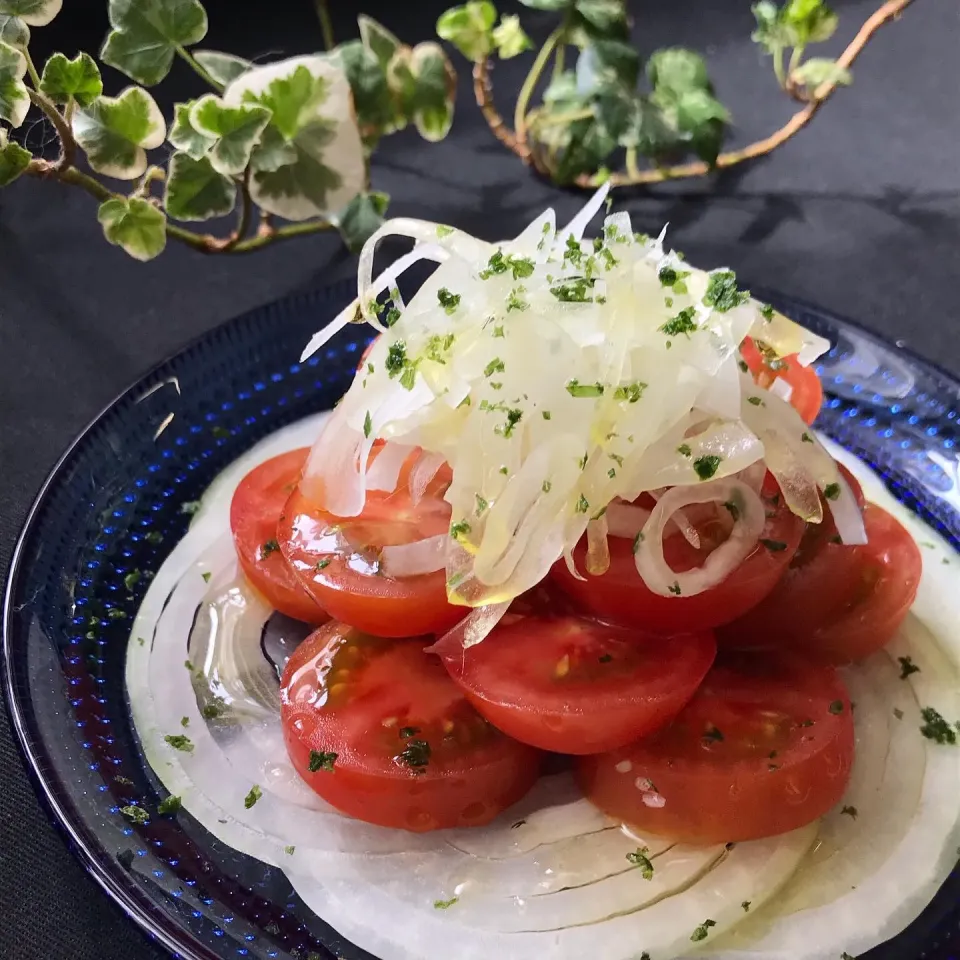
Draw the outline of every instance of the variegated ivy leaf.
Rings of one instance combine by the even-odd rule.
[[[492,38],[501,59],[510,59],[532,48],[532,42],[521,26],[518,15],[503,16],[500,23],[492,32]]]
[[[385,69],[394,55],[401,45],[399,39],[380,23],[366,15],[361,14],[358,18],[358,24],[362,41],[365,47],[375,55],[381,65]]]
[[[338,220],[338,228],[348,249],[355,253],[359,252],[366,241],[384,222],[384,218],[389,202],[389,195],[379,192],[359,193],[341,213]]]
[[[0,0],[0,13],[18,17],[26,24],[33,26],[44,26],[48,24],[55,18],[62,8],[62,0]]]
[[[26,61],[22,53],[5,43],[0,42],[0,119],[7,121],[13,128],[21,125],[28,111],[30,103],[28,90],[22,79],[26,72]]]
[[[453,44],[465,57],[474,62],[479,62],[488,57],[495,45],[493,30],[497,15],[495,5],[487,0],[471,0],[464,5],[448,9],[439,18],[436,25],[437,33],[441,38]]]
[[[442,48],[434,42],[424,42],[413,49],[403,48],[397,51],[388,69],[388,82],[405,115],[413,120],[420,134],[429,141],[438,141],[446,136],[452,123],[456,88],[456,74]]]
[[[206,12],[199,0],[110,0],[108,12],[112,29],[107,37],[100,54],[101,59],[145,86],[155,85],[166,77],[178,48],[198,43],[206,36],[208,25]]]
[[[66,103],[72,99],[82,107],[88,106],[102,94],[103,86],[100,72],[93,58],[88,53],[80,53],[71,61],[63,53],[54,53],[47,61],[44,67],[40,87],[41,91],[56,103]]]
[[[7,186],[20,176],[29,164],[32,157],[29,151],[14,142],[9,141],[7,131],[0,127],[0,187]]]
[[[23,20],[18,17],[7,14],[0,14],[0,41],[15,47],[27,47],[30,42],[30,30]]]
[[[236,55],[210,50],[194,50],[193,55],[195,60],[219,83],[224,87],[243,73],[250,69],[253,63]]]
[[[264,129],[271,118],[271,110],[259,104],[244,103],[236,107],[227,107],[219,97],[209,94],[197,101],[191,111],[191,122],[194,128],[202,134],[214,138],[215,142],[208,154],[208,159],[215,170],[222,174],[236,176],[248,166],[253,149],[259,142]]]
[[[364,163],[360,136],[352,110],[350,88],[338,58],[315,55],[298,57],[254,68],[233,81],[222,96],[227,107],[253,102],[268,108],[273,116],[252,156],[251,194],[256,203],[270,213],[295,221],[338,213],[361,191],[364,180]]]
[[[99,208],[98,217],[106,238],[111,244],[120,246],[131,256],[140,261],[149,261],[162,252],[166,244],[166,219],[163,213],[148,201],[140,198],[121,198],[117,197],[104,202]]]
[[[406,121],[397,111],[387,83],[386,72],[375,55],[358,39],[339,45],[338,51],[352,90],[354,106],[359,123],[366,139],[375,142],[381,134],[388,133],[405,125]]]
[[[72,127],[75,138],[86,154],[91,167],[98,172],[118,179],[131,180],[143,174],[147,164],[145,150],[158,147],[163,143],[166,133],[165,123],[158,107],[151,95],[140,87],[127,87],[117,98],[101,97],[86,108],[78,110],[73,118]]]
[[[202,221],[225,215],[235,207],[237,190],[235,182],[214,169],[208,158],[194,159],[187,154],[178,152],[170,159],[164,197],[164,205],[170,217],[184,221]]]
[[[192,121],[191,111],[197,101],[191,101],[186,103],[179,103],[174,105],[174,121],[168,136],[170,143],[179,150],[186,153],[196,160],[205,156],[215,143],[216,138],[207,135],[196,128]]]

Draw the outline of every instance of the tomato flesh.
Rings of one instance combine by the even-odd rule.
[[[609,538],[610,568],[599,577],[587,574],[585,580],[575,579],[561,559],[553,566],[551,576],[582,609],[603,620],[609,620],[647,632],[665,633],[694,632],[713,628],[737,618],[753,607],[772,590],[798,547],[805,524],[786,508],[773,476],[768,473],[762,491],[768,510],[767,522],[760,539],[774,545],[774,550],[760,544],[724,581],[713,588],[693,596],[664,597],[648,589],[637,572],[631,542],[624,538]],[[702,565],[710,551],[711,530],[698,526],[702,539],[701,549],[695,549],[678,533],[664,539],[664,557],[673,570],[682,572]],[[586,544],[582,540],[573,551],[578,570],[586,570]]]
[[[277,535],[281,549],[308,593],[336,619],[379,637],[400,637],[445,631],[465,615],[465,608],[447,603],[445,571],[392,579],[381,572],[380,548],[413,542],[449,532],[450,508],[441,498],[450,476],[448,467],[434,478],[417,504],[413,503],[408,484],[410,465],[401,472],[395,492],[368,491],[362,513],[357,517],[339,518],[323,510],[296,489],[290,494]]]
[[[230,523],[239,562],[247,579],[269,602],[275,609],[291,617],[312,624],[324,623],[328,617],[321,605],[304,589],[293,570],[277,547],[277,527],[286,501],[298,482],[309,450],[302,448],[275,457],[261,464],[248,473],[238,485],[231,502]]]
[[[588,797],[605,812],[642,830],[683,842],[712,843],[749,840],[789,832],[818,818],[840,801],[848,782],[854,756],[854,733],[850,702],[841,680],[832,668],[813,666],[797,659],[753,655],[717,662],[696,694],[670,725],[649,738],[608,753],[579,759],[576,775]]]
[[[371,823],[417,831],[484,824],[527,793],[539,774],[539,753],[508,738],[477,714],[448,676],[438,659],[424,653],[422,637],[390,641],[372,637],[334,621],[307,637],[285,666],[281,687],[282,723],[288,754],[301,777],[320,796],[345,813]]]
[[[819,413],[823,400],[823,390],[819,378],[813,369],[801,365],[796,355],[788,356],[777,362],[775,369],[766,361],[752,339],[748,338],[743,341],[740,350],[743,358],[759,386],[768,389],[777,378],[789,385],[791,389],[790,402],[807,424],[812,424]]]
[[[510,736],[543,749],[568,754],[588,754],[615,749],[666,724],[693,695],[712,664],[717,649],[711,633],[657,637],[572,616],[548,617],[533,615],[494,630],[483,642],[465,650],[450,651],[443,659],[449,673],[484,717]]]
[[[868,543],[861,546],[844,546],[831,538],[823,539],[800,559],[804,562],[791,564],[774,590],[762,603],[722,629],[720,639],[723,646],[754,649],[782,646],[837,664],[863,659],[888,644],[905,618],[915,598],[921,574],[922,560],[916,542],[897,520],[876,505],[868,504],[863,512]]]

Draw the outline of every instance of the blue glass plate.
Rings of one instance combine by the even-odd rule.
[[[343,940],[300,902],[281,872],[223,846],[186,813],[135,827],[118,812],[127,803],[157,804],[157,784],[139,750],[129,717],[123,678],[127,631],[150,577],[187,528],[182,503],[195,500],[218,472],[266,434],[305,415],[330,407],[347,387],[370,330],[353,326],[305,364],[294,362],[308,336],[349,302],[356,288],[345,284],[257,309],[211,332],[150,372],[99,415],[61,458],[37,498],[15,552],[4,609],[4,678],[11,720],[39,793],[90,874],[146,932],[180,957],[201,960],[247,957],[286,960],[353,960],[369,956]],[[817,426],[880,471],[895,496],[960,547],[960,479],[958,475],[960,384],[950,375],[814,307],[766,294],[777,307],[836,344],[818,368],[829,396]],[[956,957],[951,938],[960,923],[960,872],[955,872],[923,915],[902,935],[866,955],[872,960]]]

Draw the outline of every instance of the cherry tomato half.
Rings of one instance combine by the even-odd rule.
[[[845,546],[831,538],[820,541],[817,549],[804,555],[802,563],[791,564],[772,593],[755,608],[721,630],[722,645],[755,649],[783,645],[832,663],[844,663],[862,659],[885,646],[899,629],[915,598],[921,574],[922,560],[916,542],[897,520],[876,505],[868,504],[863,512],[868,544],[860,546]]]
[[[848,782],[854,755],[854,731],[849,696],[834,669],[784,657],[743,655],[715,665],[694,697],[671,724],[655,735],[613,752],[579,759],[577,776],[588,797],[606,813],[652,833],[685,842],[710,843],[749,840],[787,832],[817,819],[840,801]]]
[[[296,488],[309,450],[302,448],[275,457],[256,467],[245,476],[236,489],[231,503],[230,522],[239,562],[247,579],[281,613],[311,624],[320,624],[329,619],[322,607],[304,588],[278,548],[277,535],[278,522],[289,495]]]
[[[424,639],[384,641],[332,621],[307,638],[290,659],[283,673],[281,695],[282,724],[288,752],[299,774],[311,788],[339,810],[368,822],[415,831],[484,824],[523,796],[539,775],[539,753],[510,739],[477,714],[447,674],[439,660],[423,652]]]
[[[551,576],[578,605],[600,619],[614,621],[646,632],[665,633],[694,632],[712,628],[735,619],[753,607],[774,587],[799,544],[804,524],[786,508],[773,476],[768,473],[761,493],[768,506],[768,517],[757,548],[720,585],[696,595],[663,597],[648,589],[637,572],[631,542],[624,538],[609,538],[610,566],[605,574],[598,576],[587,574],[585,581],[574,578],[562,560],[553,565]],[[664,539],[664,556],[670,566],[679,573],[702,565],[712,549],[719,544],[711,525],[697,525],[702,545],[700,549],[693,548],[678,533]],[[586,544],[582,540],[573,551],[578,570],[586,570]]]
[[[449,468],[445,468],[428,486],[420,501],[414,505],[408,485],[411,464],[407,461],[394,492],[368,491],[361,515],[342,519],[326,512],[296,490],[289,496],[277,534],[280,547],[306,589],[334,618],[376,636],[399,637],[445,631],[469,612],[447,602],[444,571],[399,578],[386,577],[380,570],[380,551],[384,546],[410,543],[449,532],[450,508],[441,497],[450,480]]]
[[[823,389],[817,374],[812,368],[801,366],[796,355],[791,355],[777,362],[775,370],[763,357],[752,339],[746,338],[741,345],[741,354],[759,386],[767,389],[778,378],[787,383],[792,389],[790,402],[807,424],[813,423],[819,413],[823,400]]]
[[[711,633],[659,637],[572,616],[554,617],[528,616],[504,627],[497,627],[483,642],[465,650],[452,651],[442,658],[450,674],[481,714],[510,736],[543,749],[568,754],[585,754],[615,749],[659,728],[670,720],[693,695],[713,661],[717,647]]]

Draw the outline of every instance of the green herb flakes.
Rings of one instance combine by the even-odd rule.
[[[178,796],[170,795],[160,802],[157,808],[158,814],[163,815],[171,815],[180,811],[182,807],[182,799]]]
[[[844,805],[840,810],[841,815],[845,815],[849,816],[853,819],[856,819],[858,815],[858,809],[854,806]]]
[[[675,583],[668,588],[669,592],[674,595],[679,596],[681,595],[681,588],[679,582],[675,581]]]
[[[545,410],[541,412],[542,418],[547,421],[551,420],[552,415],[549,410]]]
[[[403,751],[395,757],[396,761],[410,768],[417,774],[422,774],[429,762],[431,754],[431,747],[427,741],[420,739],[410,739],[406,744]]]
[[[458,307],[461,301],[461,295],[451,293],[445,286],[438,290],[437,295],[439,303],[447,315],[452,315]]]
[[[280,549],[278,541],[275,539],[271,539],[262,544],[260,548],[260,559],[264,560]]]
[[[189,753],[194,751],[194,745],[187,735],[180,735],[166,735],[163,740],[174,749]]]
[[[575,508],[577,513],[587,513],[589,509],[589,503],[583,494],[581,492]]]
[[[725,739],[722,733],[715,725],[710,725],[702,735],[702,740],[709,742],[721,742]]]
[[[133,570],[124,577],[124,584],[128,592],[133,592],[134,588],[141,578],[141,572],[138,570]]]
[[[454,233],[454,228],[450,226],[442,224],[438,224],[436,228],[436,234],[439,239],[442,239]]]
[[[905,679],[911,675],[911,674],[920,672],[920,668],[914,664],[910,656],[902,656],[897,658],[900,665],[900,679]]]
[[[639,401],[648,385],[639,381],[632,382],[634,383],[618,386],[614,392],[614,399],[618,401],[626,401],[632,404]]]
[[[638,552],[640,545],[644,539],[644,535],[641,531],[636,534],[632,543],[632,551],[634,555]]]
[[[262,791],[259,785],[254,784],[244,799],[244,808],[250,810],[262,797]]]
[[[787,549],[787,545],[785,542],[762,538],[758,541],[770,552],[782,552]]]
[[[507,312],[516,311],[522,312],[528,309],[529,303],[522,298],[526,292],[526,288],[521,285],[512,289],[507,299]]]
[[[957,734],[938,711],[931,707],[921,709],[921,717],[925,723],[919,728],[923,736],[941,745],[957,745]]]
[[[690,446],[686,444],[682,444],[677,448],[677,452],[683,456],[688,458],[691,457],[692,453]]]
[[[370,412],[367,410],[365,416],[363,426],[363,430],[365,438],[369,438],[372,428],[372,421]]]
[[[647,855],[649,851],[647,847],[642,847],[633,852],[629,852],[624,856],[630,864],[639,868],[641,872],[641,876],[646,880],[652,880],[654,875],[654,867],[652,862]]]
[[[757,396],[752,396],[747,398],[747,402],[754,406],[761,406],[765,405],[763,400]]]
[[[604,392],[604,388],[601,383],[587,384],[582,384],[576,379],[572,379],[567,382],[566,387],[567,392],[572,396],[576,398],[594,398],[602,396]]]
[[[837,715],[842,714],[844,710],[844,705],[842,700],[834,700],[829,705],[828,709],[830,714]]]
[[[319,572],[325,569],[332,562],[331,558],[327,557],[317,562],[315,566],[315,571]]]
[[[311,750],[308,762],[308,768],[311,773],[315,773],[320,771],[333,772],[335,763],[338,757],[337,752],[331,752]]]
[[[498,357],[490,361],[486,366],[484,370],[484,376],[488,378],[495,373],[501,373],[505,371],[505,366],[503,361]]]
[[[771,305],[767,304],[763,304],[760,308],[760,313],[764,320],[768,322],[772,321],[774,315],[774,311]]]
[[[398,734],[401,739],[409,739],[416,736],[420,732],[420,728],[410,726],[406,726],[399,729]]]
[[[475,494],[476,509],[475,510],[475,516],[479,517],[489,508],[489,502],[478,494]]]
[[[690,333],[694,332],[699,329],[695,319],[696,313],[693,307],[688,307],[683,310],[676,316],[660,327],[659,330],[665,334],[672,337],[683,335],[689,337]]]
[[[289,856],[293,855],[296,849],[294,845],[289,845],[284,847],[284,853]]]
[[[465,519],[451,524],[450,529],[450,535],[452,539],[459,541],[465,539],[467,535],[471,532],[471,525]]]
[[[838,499],[841,493],[841,488],[839,483],[831,483],[826,486],[823,491],[824,496],[829,500],[834,501]]]
[[[751,901],[742,901],[741,906],[744,912],[748,912],[751,905]]]
[[[181,725],[184,729],[189,726],[190,720],[186,715],[181,718]]]
[[[138,826],[142,826],[148,823],[150,819],[149,813],[141,807],[134,805],[128,805],[120,808],[121,814],[126,817],[132,822]]]
[[[181,513],[189,515],[194,515],[201,509],[201,501],[191,501],[189,502],[184,502],[181,506]]]
[[[707,919],[693,931],[690,937],[691,942],[699,942],[704,940],[708,937],[709,929],[717,925],[713,919]]]
[[[749,298],[749,292],[738,290],[735,273],[731,271],[721,271],[710,274],[707,289],[703,298],[703,303],[722,313],[726,312],[746,302]]]
[[[802,442],[807,443],[814,443],[812,436],[808,432],[804,432],[801,438]]]
[[[705,481],[711,479],[716,473],[722,461],[721,457],[714,455],[707,455],[697,458],[693,463],[693,468],[700,480]]]
[[[594,280],[584,277],[570,280],[551,287],[549,292],[561,302],[578,303],[586,303],[593,302],[592,291]]]
[[[541,487],[543,493],[549,493],[552,488],[552,483],[548,480],[544,480]]]
[[[898,708],[893,708],[893,714],[897,720],[902,720],[904,715],[902,710]]]
[[[435,900],[433,905],[435,909],[444,910],[448,909],[457,903],[460,897],[455,896],[448,900]]]

